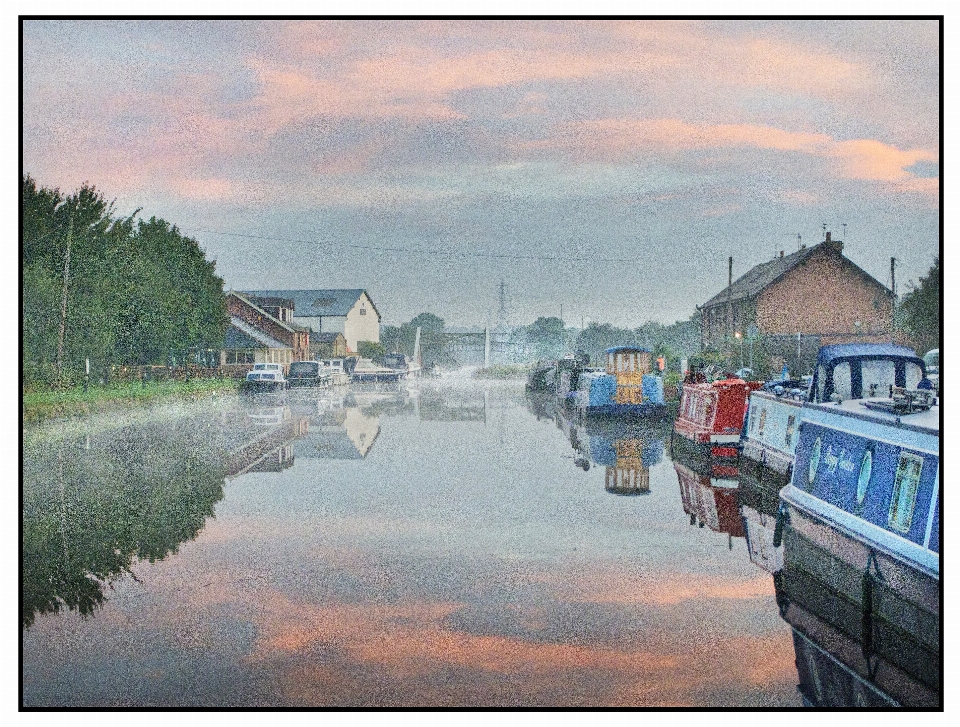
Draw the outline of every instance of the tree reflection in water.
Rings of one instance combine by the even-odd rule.
[[[203,427],[192,421],[177,421],[174,426],[162,425],[129,427],[104,434],[88,450],[74,439],[33,445],[24,454],[22,506],[22,627],[31,627],[37,614],[57,612],[66,607],[87,617],[105,602],[104,586],[128,572],[135,560],[157,561],[177,551],[181,543],[195,538],[223,495],[224,467],[220,447],[204,436]]]

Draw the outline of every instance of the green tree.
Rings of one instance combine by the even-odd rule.
[[[383,356],[388,352],[386,346],[379,342],[365,341],[358,341],[358,353],[363,358],[370,359],[378,363],[382,360]]]
[[[899,317],[902,327],[920,355],[928,350],[940,347],[940,265],[939,256],[935,256],[932,266],[925,277],[921,277],[918,285],[911,284],[911,288],[903,298],[899,307]]]
[[[95,370],[110,364],[165,363],[170,353],[193,348],[218,348],[222,343],[228,320],[222,280],[195,240],[181,235],[176,226],[154,217],[147,221],[136,219],[140,210],[125,218],[113,218],[113,207],[94,186],[85,183],[75,194],[65,196],[57,189],[42,188],[28,175],[22,178],[22,318],[24,382],[28,385],[52,384],[52,363],[57,359],[68,239],[70,252],[64,343],[65,372],[82,372],[84,359],[89,358]]]
[[[539,359],[555,359],[561,357],[565,351],[565,331],[563,321],[557,317],[539,317],[531,324],[525,327],[526,336],[535,357]]]

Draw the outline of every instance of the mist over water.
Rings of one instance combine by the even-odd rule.
[[[527,396],[518,382],[480,383],[463,372],[397,389],[271,395],[250,400],[230,397],[140,416],[138,421],[93,420],[29,431],[24,450],[23,697],[25,706],[644,705],[800,705],[790,627],[779,617],[772,576],[752,563],[742,534],[694,526],[670,457],[669,424],[589,435]],[[630,474],[614,482],[610,467]]]

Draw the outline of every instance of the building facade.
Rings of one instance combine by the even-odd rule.
[[[309,330],[271,314],[258,304],[258,298],[231,291],[226,296],[230,321],[220,359],[221,366],[229,367],[233,366],[249,368],[253,364],[262,362],[288,364],[293,361],[307,359],[310,351]],[[288,309],[283,306],[276,306],[274,311],[281,315],[289,316]]]
[[[274,299],[292,302],[292,323],[308,329],[312,333],[342,333],[346,342],[347,353],[357,353],[359,341],[379,342],[381,317],[369,294],[364,289],[326,289],[322,290],[292,290],[250,291],[248,295],[264,299]]]
[[[723,350],[745,340],[762,339],[768,352],[785,359],[797,359],[796,364],[801,367],[820,345],[849,342],[890,342],[893,334],[893,292],[843,255],[843,243],[827,234],[823,242],[785,256],[781,253],[777,258],[754,267],[700,307],[701,321],[701,344],[704,349]]]

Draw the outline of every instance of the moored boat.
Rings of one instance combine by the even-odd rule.
[[[634,346],[618,346],[606,350],[606,366],[604,371],[582,369],[578,374],[575,382],[571,379],[568,403],[582,416],[644,417],[651,418],[662,417],[666,411],[662,378],[650,372],[650,349]]]
[[[320,361],[329,382],[333,386],[345,385],[350,383],[350,375],[346,360],[341,358],[335,358],[331,359],[324,359]]]
[[[887,394],[894,386],[916,388],[925,376],[924,363],[912,349],[888,344],[838,344],[821,347],[810,386],[803,386],[800,381],[771,382],[762,389],[751,393],[746,421],[741,439],[744,468],[762,478],[772,477],[782,485],[789,479],[789,471],[793,464],[799,426],[802,419],[804,402],[822,403],[838,397],[844,400],[869,398]]]
[[[782,489],[778,528],[782,531],[785,567],[801,571],[808,581],[836,593],[860,615],[869,632],[895,634],[901,651],[938,653],[940,640],[940,541],[939,408],[933,391],[896,388],[890,398],[849,399],[841,402],[805,404],[791,481]],[[820,382],[829,395],[831,379]],[[831,383],[838,394],[836,377]]]
[[[360,358],[352,372],[350,380],[354,383],[397,383],[406,378],[407,374],[406,370],[377,365],[368,359]]]
[[[282,365],[277,363],[255,363],[253,370],[249,371],[240,386],[240,393],[266,393],[282,391],[286,388],[287,384]]]
[[[720,457],[737,458],[739,451],[739,443],[750,392],[760,387],[759,382],[747,382],[737,378],[728,378],[709,383],[685,383],[682,389],[680,406],[674,429],[673,447],[692,456]]]

